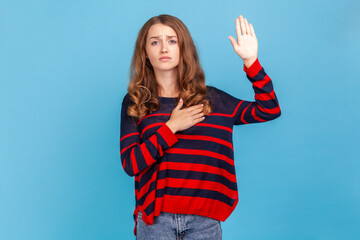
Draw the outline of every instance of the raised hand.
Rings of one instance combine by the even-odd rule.
[[[253,24],[248,24],[247,19],[240,15],[235,21],[236,25],[237,41],[231,36],[228,36],[233,46],[235,52],[242,58],[244,62],[246,67],[248,67],[257,59],[258,49],[258,43],[253,26],[251,25]]]

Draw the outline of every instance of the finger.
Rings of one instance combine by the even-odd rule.
[[[235,22],[236,20],[236,30],[237,36],[237,40],[238,42],[241,36],[240,23],[240,22],[239,18],[236,18]]]
[[[199,118],[196,120],[197,123],[202,121],[206,118],[204,116]]]
[[[195,120],[196,119],[200,118],[204,116],[204,113],[202,112],[199,113],[194,115]]]
[[[236,43],[237,44],[236,40],[231,36],[228,36],[228,37],[230,40],[233,47],[235,48]]]
[[[183,102],[182,98],[181,98],[178,103],[176,107],[174,108],[177,109],[181,109],[182,105],[183,107]]]
[[[242,35],[246,35],[246,29],[244,19],[242,15],[240,15],[239,19],[240,17],[240,23],[242,34]]]
[[[191,111],[190,110],[190,114],[195,115],[202,112],[203,110],[203,106],[202,108],[198,108]]]
[[[204,107],[200,105],[202,104],[198,104],[187,108],[188,111],[190,112],[199,108],[203,108]]]
[[[256,37],[254,29],[252,24],[250,24],[251,35],[255,37]]]
[[[251,35],[250,34],[250,28],[248,22],[246,18],[244,18],[245,22],[245,25],[247,34]]]
[[[203,111],[202,107],[201,109],[194,109],[188,112],[189,115],[192,116],[193,116]]]

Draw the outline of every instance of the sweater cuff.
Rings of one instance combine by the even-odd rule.
[[[176,143],[177,141],[178,143],[178,139],[168,126],[165,124],[164,124],[156,131],[162,136],[166,143],[167,143],[168,147],[170,147]]]
[[[255,77],[262,68],[262,67],[259,62],[258,57],[253,64],[248,68],[245,67],[245,65],[244,63],[243,69],[250,78],[251,78]]]

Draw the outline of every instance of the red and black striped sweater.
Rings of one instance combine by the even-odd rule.
[[[232,140],[233,125],[263,122],[275,119],[281,114],[279,105],[274,91],[272,82],[257,59],[249,68],[243,67],[255,91],[255,102],[245,101],[232,96],[212,86],[207,86],[207,96],[213,108],[213,112],[202,121],[183,131],[179,131],[174,134],[165,123],[169,120],[172,111],[177,104],[177,98],[159,97],[160,103],[160,109],[136,121],[126,113],[128,106],[132,104],[128,93],[123,99],[121,112],[120,153],[123,168],[129,176],[135,176],[135,210],[133,215],[135,223],[134,234],[136,236],[137,214],[141,210],[143,221],[149,225],[153,224],[154,217],[159,216],[160,212],[191,214],[196,214],[224,221],[228,218],[235,208],[238,202],[238,194],[234,163],[234,152]]]

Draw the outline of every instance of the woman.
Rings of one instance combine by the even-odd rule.
[[[128,92],[122,101],[120,144],[122,166],[129,176],[135,176],[135,204],[134,219],[135,223],[134,234],[138,239],[199,239],[222,239],[221,221],[225,221],[235,208],[238,201],[237,185],[234,164],[234,152],[232,142],[232,131],[233,125],[262,122],[271,120],[280,116],[280,108],[270,79],[260,64],[257,58],[258,45],[253,26],[240,15],[236,20],[237,42],[233,37],[229,37],[235,51],[244,61],[244,70],[255,91],[255,102],[245,101],[232,96],[221,90],[205,84],[205,77],[201,67],[195,45],[187,28],[178,18],[168,15],[160,15],[149,19],[139,31],[132,60]]]

